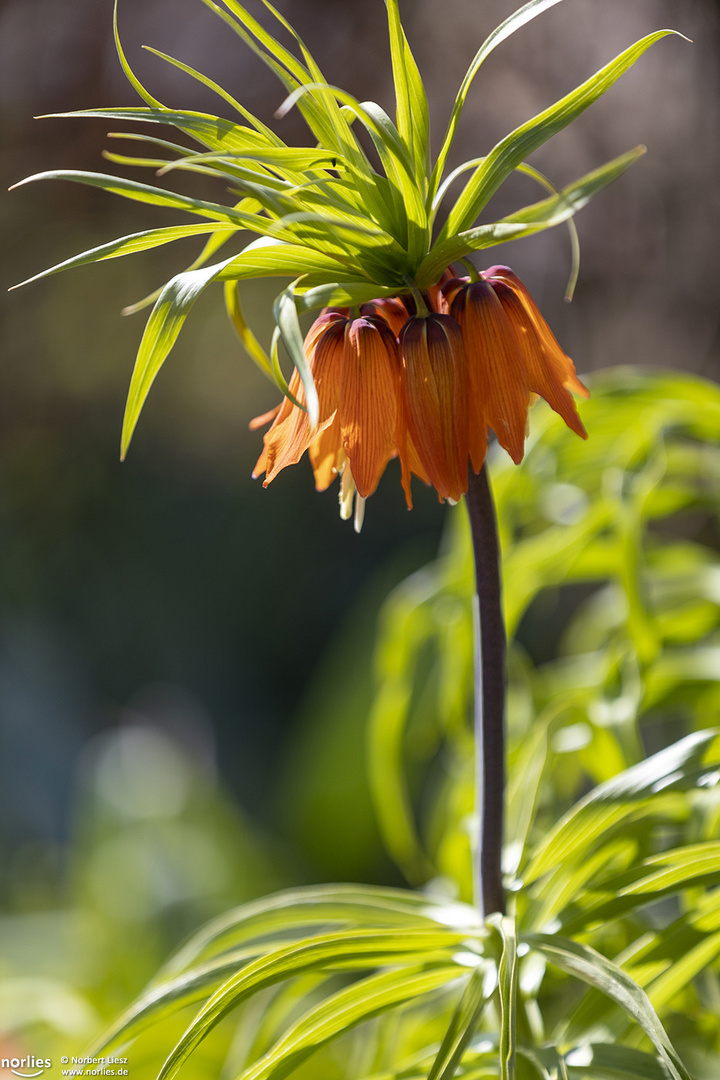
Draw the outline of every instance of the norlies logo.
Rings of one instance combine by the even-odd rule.
[[[17,1076],[26,1078],[30,1078],[39,1076],[43,1073],[45,1069],[51,1068],[52,1064],[51,1059],[36,1058],[33,1054],[20,1058],[15,1057],[0,1059],[0,1068],[9,1069]]]

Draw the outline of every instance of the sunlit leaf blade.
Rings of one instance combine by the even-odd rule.
[[[185,268],[186,271],[195,270],[205,265],[220,249],[232,234],[222,230],[213,232],[195,260]],[[128,315],[133,314],[154,304],[162,291],[162,287],[142,299],[122,309],[122,315]],[[238,204],[238,208],[244,211],[253,213],[261,208],[255,200],[245,199]],[[265,242],[269,245],[276,245],[275,241],[269,240]],[[255,241],[259,245],[264,241]]]
[[[33,175],[19,182],[15,187],[38,180],[59,179],[86,184],[129,199],[166,208],[183,210],[204,217],[233,224],[238,228],[246,228],[264,234],[271,232],[274,224],[268,219],[256,214],[246,214],[234,208],[187,197],[173,192],[110,175],[72,170],[56,170]]]
[[[253,129],[213,115],[186,110],[177,110],[137,106],[125,108],[106,109],[102,108],[47,114],[50,118],[98,118],[171,125],[195,138],[210,149],[220,151],[224,150],[231,151],[264,147],[283,147],[283,143],[277,139],[273,140]]]
[[[271,379],[273,379],[272,365],[270,360],[245,320],[240,302],[236,281],[224,281],[224,297],[227,314],[246,352],[263,373]]]
[[[707,972],[720,953],[720,893],[715,888],[686,909],[680,917],[657,933],[645,935],[627,950],[622,958],[623,966],[631,977],[643,988],[657,1012],[671,1008],[693,980],[703,971]],[[589,991],[566,1022],[568,1037],[595,1027],[611,1031],[616,1038],[624,1037],[629,1026],[625,1016],[618,1017],[610,1002],[594,991]]]
[[[322,88],[331,91],[333,96],[363,124],[373,141],[390,185],[390,207],[399,241],[408,247],[410,253],[419,252],[421,243],[424,239],[427,225],[427,216],[423,199],[418,189],[409,152],[391,119],[377,103],[370,101],[360,102],[352,95],[337,87],[326,87]],[[289,96],[283,106],[283,113],[296,103],[300,103],[317,88],[314,84],[305,84]],[[383,193],[377,191],[378,198]]]
[[[476,171],[452,209],[440,235],[441,240],[470,227],[493,194],[512,170],[548,139],[569,124],[612,86],[639,58],[652,45],[674,31],[663,30],[646,36],[627,49],[583,84],[507,136],[496,145]]]
[[[569,1080],[582,1080],[586,1077],[590,1080],[668,1080],[668,1071],[654,1056],[626,1046],[592,1043],[567,1052],[565,1058]]]
[[[263,0],[264,5],[281,25],[294,39],[300,47],[306,65],[307,75],[303,78],[303,70],[299,66],[295,69],[291,68],[301,84],[314,83],[315,93],[322,110],[327,115],[331,128],[336,128],[348,153],[342,153],[341,157],[346,158],[358,175],[358,180],[370,198],[371,203],[375,201],[374,185],[366,182],[372,176],[372,171],[364,151],[355,138],[343,111],[338,105],[332,91],[317,63],[304,42],[293,26],[288,22],[268,0]],[[277,40],[264,38],[266,44],[271,50],[278,45]],[[283,50],[278,56],[287,66],[289,54]],[[254,23],[253,33],[265,33],[258,23]],[[243,15],[247,17],[247,12],[243,10]]]
[[[413,965],[394,971],[383,972],[363,979],[327,998],[307,1013],[287,1031],[271,1050],[241,1074],[240,1080],[267,1080],[285,1075],[321,1047],[354,1027],[398,1006],[417,999],[457,979],[459,974],[457,965],[440,964],[436,966]]]
[[[638,147],[600,167],[564,188],[559,194],[522,209],[496,222],[476,227],[438,241],[420,266],[416,280],[421,288],[425,288],[438,279],[445,267],[472,252],[536,233],[563,223],[585,205],[601,190],[618,177],[645,153],[645,147]]]
[[[335,265],[333,260],[304,248],[295,248],[291,245],[254,242],[243,252],[220,263],[176,275],[161,291],[146,326],[136,360],[127,401],[121,441],[121,458],[125,457],[137,422],[151,386],[173,345],[194,302],[213,280],[234,280],[262,276],[283,276],[304,267],[309,270],[332,271]],[[302,341],[296,315],[294,323],[283,300],[281,313],[290,345],[297,353],[298,336],[302,355]],[[303,355],[296,357],[310,375]]]
[[[450,925],[449,914],[453,916],[455,924],[479,929],[479,919],[476,912],[468,906],[443,902],[430,896],[405,890],[357,885],[339,885],[335,884],[287,890],[249,903],[222,915],[199,930],[170,960],[164,970],[166,974],[176,973],[216,953],[243,946],[252,941],[297,928],[307,935],[308,927],[327,928],[333,925],[384,926],[430,928],[439,922]]]
[[[305,402],[311,427],[317,426],[319,416],[319,404],[316,387],[304,352],[303,337],[300,327],[297,308],[292,288],[284,291],[277,297],[274,306],[275,320],[285,347],[301,378],[305,394]]]
[[[125,458],[134,431],[148,393],[161,367],[174,344],[192,305],[205,288],[218,276],[218,265],[207,267],[177,275],[163,289],[148,320],[138,352],[130,384],[123,423],[121,442],[121,459]]]
[[[569,232],[571,248],[571,266],[565,293],[566,302],[572,299],[579,275],[580,247],[577,229],[573,218],[568,218],[566,222]],[[435,215],[448,189],[457,178],[464,173],[476,167],[484,161],[484,156],[467,161],[452,171],[443,181],[439,187],[431,204],[430,221],[434,222]],[[543,187],[552,194],[559,195],[559,190],[544,174],[526,163],[521,163],[516,170],[532,178]]]
[[[500,1038],[499,1055],[501,1080],[515,1080],[516,1072],[517,1012],[518,976],[518,945],[516,925],[513,918],[497,916],[490,919],[499,931],[502,941],[502,952],[498,969],[498,986],[500,1006]]]
[[[262,135],[272,144],[279,146],[285,145],[272,129],[263,123],[221,86],[213,80],[188,65],[165,53],[149,46],[144,46],[147,51],[179,69],[207,87],[227,102],[237,111]]]
[[[493,967],[478,965],[473,970],[456,1008],[437,1054],[427,1075],[427,1080],[452,1080],[459,1066],[466,1048],[475,1031],[477,1024],[490,996],[497,985],[497,978]]]
[[[219,223],[215,225],[192,225],[174,226],[149,230],[122,237],[79,254],[39,273],[12,287],[16,288],[63,270],[123,256],[154,248],[173,241],[199,235],[220,234],[217,238],[221,243],[237,231],[237,226],[233,224]]]
[[[309,285],[302,291],[298,290],[296,296],[297,308],[300,313],[312,311],[329,306],[335,306],[346,307],[366,303],[379,298],[397,295],[398,287],[384,287],[355,281],[337,280],[314,286]]]
[[[282,166],[298,173],[313,169],[341,168],[345,166],[339,155],[321,148],[277,146],[251,148],[233,152],[227,151],[198,154],[180,160],[184,162],[214,162],[253,161],[272,166]],[[170,163],[165,167],[167,171],[179,164],[179,161]]]
[[[314,250],[310,247],[295,243],[280,242],[268,237],[254,241],[235,257],[219,264],[218,280],[244,279],[267,276],[295,276],[300,273],[312,278],[335,275],[348,269],[338,257]]]
[[[244,949],[231,950],[211,962],[196,965],[189,971],[170,979],[155,979],[133,1004],[122,1013],[112,1025],[91,1048],[91,1056],[98,1056],[109,1047],[125,1046],[153,1025],[171,1019],[178,1011],[206,1000],[217,987],[252,961],[267,952],[267,947],[261,943]],[[275,942],[275,947],[291,943],[291,939],[285,940],[278,938]]]
[[[387,965],[404,957],[419,957],[422,953],[456,947],[463,939],[461,935],[450,931],[398,930],[376,931],[368,930],[322,935],[276,950],[248,965],[219,989],[200,1011],[170,1054],[159,1075],[159,1080],[170,1080],[198,1044],[221,1019],[244,1000],[264,988],[308,971],[322,970],[327,967],[347,966],[349,970]]]
[[[608,832],[609,827],[629,818],[650,798],[661,793],[686,790],[717,763],[720,750],[720,738],[716,731],[708,730],[690,735],[594,789],[574,806],[539,845],[524,875],[528,883],[580,851],[588,851],[597,836]]]
[[[125,75],[128,80],[140,97],[153,107],[163,108],[162,104],[148,92],[138,79],[128,62],[121,44],[118,26],[118,0],[114,0],[113,11],[113,33],[117,55]]]
[[[677,1054],[647,996],[640,986],[623,971],[596,951],[587,946],[556,935],[527,934],[522,939],[546,957],[550,963],[585,982],[609,997],[627,1013],[642,1029],[651,1041],[662,1058],[673,1080],[693,1080]]]
[[[427,183],[428,163],[429,119],[427,99],[421,77],[401,24],[397,0],[386,0],[390,38],[391,57],[397,107],[397,130],[408,148],[414,167],[415,179],[424,196]]]
[[[430,183],[429,200],[433,200],[438,189],[447,158],[469,89],[481,65],[494,48],[525,24],[561,0],[531,0],[510,16],[488,36],[476,54],[464,78],[456,97],[449,123]]]
[[[592,882],[588,888],[580,892],[569,906],[558,914],[564,933],[576,934],[591,922],[606,921],[615,918],[651,900],[655,901],[685,889],[707,887],[720,881],[720,842],[709,841],[652,855],[622,874]]]
[[[300,100],[299,107],[319,143],[327,148],[336,150],[358,170],[358,181],[370,206],[381,214],[382,210],[372,183],[370,166],[341,111],[323,89],[319,89],[319,97],[310,93]],[[314,80],[309,70],[275,39],[235,0],[224,0],[228,11],[224,11],[211,0],[201,0],[204,4],[225,20],[241,38],[274,72],[290,94]]]

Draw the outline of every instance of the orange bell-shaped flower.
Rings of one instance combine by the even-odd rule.
[[[494,266],[472,281],[445,273],[420,302],[417,294],[379,299],[361,305],[359,317],[352,318],[348,309],[325,309],[311,327],[303,346],[319,395],[319,423],[312,430],[306,412],[286,398],[276,410],[253,421],[252,428],[272,419],[254,475],[266,472],[264,485],[308,451],[318,491],[326,488],[340,475],[341,516],[349,517],[355,502],[356,529],[361,521],[365,499],[374,492],[390,459],[399,456],[407,505],[412,507],[411,479],[413,475],[435,487],[441,500],[458,501],[468,488],[468,460],[476,473],[485,461],[489,428],[517,464],[523,457],[529,404],[541,395],[577,434],[587,437],[570,392],[588,395],[569,357],[563,352],[524,285],[508,267]],[[305,392],[296,370],[290,381],[289,390],[302,407]],[[425,314],[409,316],[416,303]]]
[[[587,438],[587,434],[578,414],[570,390],[584,397],[589,396],[586,388],[577,377],[573,362],[561,348],[526,287],[508,266],[493,266],[481,276],[490,283],[511,322],[525,361],[530,391],[542,397],[563,419],[570,428],[583,438]]]
[[[410,319],[401,332],[400,343],[403,366],[403,391],[407,428],[424,471],[441,498],[458,501],[467,488],[468,436],[468,396],[467,373],[462,334],[458,325],[450,316],[436,313]],[[411,466],[404,461],[404,473]]]

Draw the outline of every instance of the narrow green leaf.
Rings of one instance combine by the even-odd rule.
[[[571,857],[571,852],[588,849],[590,837],[596,835],[595,828],[606,831],[608,824],[617,823],[632,815],[636,807],[654,796],[688,788],[707,770],[711,768],[718,751],[717,745],[718,731],[710,729],[692,734],[629,769],[596,788],[574,806],[539,845],[525,874],[526,884]]]
[[[88,250],[41,272],[12,287],[17,288],[63,270],[133,254],[181,239],[198,235],[213,234],[220,234],[222,243],[237,232],[237,226],[224,223],[212,224],[174,226],[150,230],[128,235]]]
[[[47,179],[60,179],[89,185],[132,200],[168,208],[183,210],[197,215],[232,224],[239,228],[244,228],[267,235],[273,228],[273,221],[256,214],[246,214],[232,207],[195,199],[138,182],[105,174],[84,172],[73,170],[54,170],[33,175],[15,184],[16,188],[30,182]]]
[[[306,406],[300,402],[296,396],[292,393],[286,380],[281,368],[279,356],[280,330],[276,325],[272,336],[270,357],[271,363],[271,371],[272,377],[276,385],[283,395],[294,405],[304,412],[307,412]]]
[[[567,223],[571,246],[571,268],[565,294],[566,302],[571,300],[578,280],[580,251],[578,233],[573,218],[568,218]],[[453,182],[463,173],[480,165],[485,160],[484,156],[467,161],[448,175],[440,186],[432,202],[430,221],[434,221],[435,215],[446,192]],[[553,195],[561,195],[559,190],[543,173],[524,162],[517,166],[516,170],[532,178]],[[560,0],[553,0],[556,4]]]
[[[462,935],[451,932],[414,930],[406,931],[389,930],[385,931],[359,931],[322,935],[300,942],[288,948],[278,949],[248,965],[219,989],[200,1011],[178,1042],[159,1073],[158,1080],[170,1080],[206,1034],[230,1011],[253,994],[280,981],[310,971],[323,970],[328,964],[336,969],[345,965],[350,970],[359,970],[365,967],[386,965],[400,960],[404,955],[420,958],[423,953],[456,946],[463,940]]]
[[[69,112],[45,114],[49,118],[99,118],[171,125],[193,137],[210,149],[220,151],[224,150],[231,151],[283,145],[277,141],[270,141],[260,132],[213,115],[191,111],[140,107],[78,110]]]
[[[469,228],[490,198],[514,168],[547,140],[569,124],[612,86],[639,58],[652,44],[675,31],[663,30],[646,36],[627,49],[583,84],[507,136],[490,151],[483,164],[478,167],[451,211],[440,235],[440,240]]]
[[[498,986],[501,1016],[500,1045],[500,1080],[515,1080],[516,1075],[517,1007],[518,977],[518,944],[516,927],[514,919],[507,917],[492,917],[488,920],[499,931],[503,946],[498,972]]]
[[[219,15],[248,46],[254,52],[272,69],[290,94],[300,86],[313,81],[310,71],[274,38],[235,0],[224,0],[228,11],[224,11],[211,0],[201,0],[205,5]],[[371,169],[363,151],[356,141],[341,111],[329,103],[325,89],[319,89],[319,99],[311,94],[303,98],[299,106],[311,129],[321,145],[329,149],[335,149],[353,165],[364,179],[363,186],[368,200],[373,200],[373,186],[370,180]]]
[[[720,955],[720,931],[702,939],[685,953],[679,956],[660,974],[647,985],[648,996],[656,1010],[662,1010],[671,1006],[691,982],[704,970],[710,967]]]
[[[531,235],[565,222],[592,199],[597,193],[619,176],[645,153],[645,147],[638,147],[600,167],[564,188],[559,194],[522,209],[496,222],[476,227],[438,241],[421,264],[416,279],[420,288],[426,288],[437,281],[445,268],[451,263],[471,253],[509,240]]]
[[[247,279],[253,277],[278,276],[295,277],[299,274],[311,276],[334,275],[347,269],[337,257],[328,255],[299,244],[279,241],[271,237],[263,237],[252,242],[235,257],[219,265],[218,280]]]
[[[293,289],[291,287],[279,294],[274,303],[274,315],[281,337],[291,359],[298,371],[305,391],[306,406],[311,429],[317,425],[319,418],[319,404],[317,392],[304,350],[303,336],[300,327]]]
[[[354,281],[335,281],[297,291],[297,307],[300,312],[307,312],[328,306],[349,307],[369,302],[374,299],[393,296],[397,295],[399,286],[393,287],[386,287]]]
[[[203,266],[217,253],[232,234],[221,230],[213,232],[196,259],[184,269],[187,271],[194,270]],[[122,315],[131,315],[154,304],[162,291],[162,287],[142,299],[122,309]],[[236,208],[249,213],[255,213],[260,209],[260,205],[253,199],[242,199]],[[259,246],[263,241],[255,241]],[[275,241],[268,241],[269,244]]]
[[[700,972],[706,969],[718,955],[720,926],[720,891],[713,889],[694,902],[678,919],[654,933],[649,930],[625,949],[615,960],[645,991],[655,1008],[659,1010],[666,1008]],[[570,1039],[581,1036],[592,1028],[608,1031],[617,1039],[624,1038],[628,1025],[626,1016],[618,1018],[611,1002],[592,990],[584,996],[565,1023],[565,1036]]]
[[[319,268],[333,270],[334,260],[303,248],[292,245],[265,243],[261,241],[249,245],[241,254],[210,266],[180,273],[166,284],[156,302],[145,329],[136,360],[126,406],[121,444],[121,459],[125,457],[137,422],[151,386],[173,345],[194,302],[213,280],[237,280],[250,277],[292,275],[303,269]],[[296,312],[294,322],[285,302],[281,303],[281,315],[292,349],[296,348],[298,337],[302,348],[302,340]],[[302,355],[301,362],[310,375]]]
[[[407,245],[407,221],[409,216],[417,231],[418,226],[424,231],[427,225],[427,217],[424,204],[416,185],[412,162],[409,153],[394,124],[381,107],[372,101],[360,102],[350,94],[337,87],[327,87],[338,100],[359,119],[370,135],[377,150],[390,187],[393,215],[397,230],[401,222],[404,226],[403,233],[396,238]],[[306,84],[299,87],[287,98],[279,112],[283,115],[296,103],[300,103],[318,87],[314,84]]]
[[[194,154],[166,164],[166,172],[181,163],[196,161],[201,162],[211,162],[215,161],[231,163],[246,161],[258,162],[272,167],[281,166],[299,174],[314,169],[344,168],[345,163],[337,154],[321,148],[277,146],[250,148],[243,151],[216,151],[203,154]]]
[[[475,1030],[482,1013],[497,984],[494,969],[478,965],[472,972],[452,1017],[440,1047],[427,1076],[427,1080],[452,1080],[461,1062],[465,1050]]]
[[[566,1053],[565,1058],[572,1080],[579,1080],[586,1077],[590,1080],[669,1080],[666,1068],[652,1055],[629,1047],[601,1043],[583,1045]]]
[[[135,75],[127,60],[122,47],[119,34],[118,23],[118,0],[114,0],[113,13],[113,32],[116,49],[123,71],[126,77],[141,98],[153,107],[163,108],[162,103],[152,96],[143,86]]]
[[[150,46],[142,46],[149,52],[179,69],[204,85],[223,99],[229,104],[241,115],[271,144],[278,146],[285,145],[273,130],[262,122],[218,83],[184,63]]]
[[[124,1011],[91,1047],[89,1056],[99,1056],[107,1048],[127,1045],[150,1027],[172,1017],[179,1011],[207,999],[217,987],[252,961],[265,954],[268,950],[266,943],[257,943],[242,949],[231,950],[208,963],[196,965],[188,971],[170,978],[156,978],[137,1000]],[[292,939],[275,938],[273,944],[275,948],[292,945]]]
[[[471,85],[481,65],[494,48],[527,23],[561,0],[530,0],[507,19],[491,33],[481,46],[470,65],[457,94],[450,120],[434,170],[430,185],[429,200],[434,200],[468,92]]]
[[[165,975],[177,973],[204,957],[283,931],[290,932],[295,928],[320,927],[334,924],[383,927],[427,928],[436,924],[451,925],[451,914],[455,923],[478,930],[479,922],[476,910],[469,906],[447,903],[426,895],[405,890],[354,885],[323,885],[286,890],[243,905],[216,918],[200,930],[171,958],[164,970]]]
[[[672,1080],[692,1080],[669,1039],[665,1030],[643,989],[621,969],[590,947],[556,935],[527,934],[521,939],[545,956],[549,962],[569,974],[575,976],[610,998],[632,1017],[651,1041],[669,1070]]]
[[[218,276],[218,264],[179,274],[165,285],[153,309],[145,329],[133,370],[124,417],[121,441],[121,461],[125,458],[134,431],[148,393],[161,367],[174,344],[190,309],[203,290]]]
[[[457,965],[445,963],[434,966],[415,965],[370,976],[330,996],[301,1017],[261,1059],[244,1070],[238,1080],[270,1080],[274,1077],[282,1077],[296,1068],[318,1049],[360,1024],[398,1006],[415,1000],[457,979],[459,972]]]
[[[338,106],[326,79],[310,51],[295,29],[277,10],[268,0],[263,0],[264,6],[293,38],[298,43],[304,58],[309,78],[299,78],[300,83],[311,81],[315,83],[319,103],[327,115],[331,126],[341,133],[343,143],[350,152],[348,160],[359,173],[363,181],[367,180],[372,172],[363,148],[358,144],[342,111]],[[342,157],[348,156],[343,152]]]
[[[242,310],[238,293],[237,281],[229,280],[224,282],[224,297],[227,314],[245,350],[252,360],[267,377],[274,381],[272,365],[270,360],[245,320]]]
[[[386,0],[390,40],[391,57],[397,109],[397,129],[407,148],[414,165],[414,179],[424,199],[426,191],[428,167],[429,119],[428,104],[422,79],[402,26],[399,13],[398,0]]]

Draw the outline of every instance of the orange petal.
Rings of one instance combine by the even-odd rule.
[[[405,305],[397,298],[382,298],[362,305],[359,312],[363,316],[379,316],[385,320],[396,337],[399,335],[400,331],[409,318]]]
[[[460,329],[454,319],[442,314],[432,314],[427,317],[416,317],[409,321],[401,335],[407,427],[422,466],[441,498],[459,499],[467,488],[468,430],[468,389],[466,364]]]
[[[477,472],[481,463],[476,460],[482,448],[480,432],[480,417],[494,430],[498,440],[517,464],[523,458],[529,399],[529,391],[524,359],[511,324],[497,296],[488,282],[478,281],[468,285],[457,293],[451,308],[453,317],[460,323],[467,358],[470,393],[473,466]]]
[[[447,283],[454,279],[455,275],[450,267],[447,267],[438,282],[428,290],[428,297],[430,301],[430,306],[432,310],[438,313],[447,314],[449,311],[449,300],[447,299],[446,288]]]
[[[470,283],[469,277],[454,277],[449,279],[443,284],[442,289],[443,294],[449,307],[459,291]]]
[[[336,412],[329,425],[320,432],[310,445],[308,452],[315,479],[316,490],[322,491],[329,487],[338,474],[338,460],[342,450],[341,430]]]
[[[532,392],[542,397],[563,419],[571,429],[583,438],[587,438],[587,433],[578,414],[573,398],[565,385],[561,371],[565,370],[565,364],[556,357],[554,362],[525,306],[517,293],[503,281],[492,282],[494,290],[511,322],[525,359],[528,375],[528,384]],[[565,353],[560,354],[565,361],[571,364]]]
[[[311,444],[333,421],[339,401],[344,341],[348,319],[339,312],[329,311],[322,314],[310,329],[305,341],[305,350],[318,393],[320,422],[315,430],[311,430],[306,413],[286,398],[281,405],[275,420],[264,438],[264,449],[253,471],[254,478],[266,471],[265,487],[285,467],[297,463]],[[289,384],[290,390],[300,403],[304,405],[304,391],[298,372],[294,371]]]
[[[585,398],[589,397],[589,391],[577,377],[574,363],[561,348],[527,288],[508,266],[493,266],[482,275],[494,285],[495,281],[500,281],[510,288],[520,301],[530,320],[544,349],[545,366],[550,368],[553,378],[567,389],[572,391]]]
[[[281,408],[282,403],[280,403],[267,412],[254,418],[249,423],[247,428],[251,431],[255,431],[265,426],[275,419]]]
[[[338,412],[342,438],[342,446],[348,458],[353,479],[361,497],[366,497],[374,491],[389,459],[396,453],[395,437],[400,378],[400,366],[397,341],[386,322],[379,317],[361,317],[350,324],[345,341],[340,402]]]
[[[408,509],[412,509],[411,475],[418,476],[425,484],[429,485],[430,481],[426,471],[423,466],[409,430],[407,415],[408,408],[404,393],[401,393],[398,405],[398,419],[395,440],[401,465],[401,481],[405,496]]]

